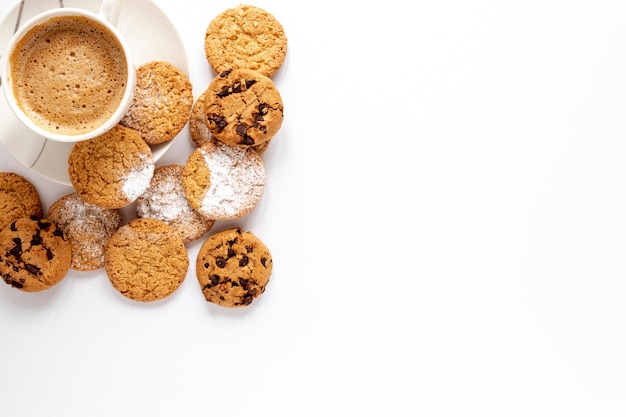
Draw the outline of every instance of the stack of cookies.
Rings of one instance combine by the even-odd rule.
[[[283,119],[283,101],[271,78],[281,66],[286,56],[287,41],[282,25],[268,12],[255,6],[239,5],[218,15],[207,27],[204,46],[208,62],[217,75],[194,103],[189,78],[172,64],[161,61],[149,62],[137,67],[137,84],[133,101],[120,124],[100,137],[75,144],[68,158],[68,170],[74,191],[54,201],[44,218],[38,193],[27,180],[13,173],[0,173],[0,275],[7,284],[24,291],[40,291],[51,287],[60,281],[70,269],[88,271],[104,268],[113,287],[128,299],[144,302],[160,300],[172,294],[183,282],[189,266],[186,244],[204,237],[218,221],[238,219],[253,211],[263,194],[266,176],[262,155],[281,126]],[[237,228],[229,228],[208,236],[201,246],[196,261],[196,273],[201,290],[207,301],[227,307],[247,306],[265,290],[273,266],[270,251],[257,236]],[[186,160],[178,164],[155,166],[150,146],[173,140],[188,123],[194,149]],[[136,217],[123,225],[120,209],[135,203]]]

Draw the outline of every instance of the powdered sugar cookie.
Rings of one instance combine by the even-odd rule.
[[[126,114],[120,123],[124,126],[137,130],[145,141],[150,145],[158,144],[173,139],[184,127],[188,121],[193,102],[192,86],[187,76],[179,69],[170,63],[162,61],[152,61],[137,67],[137,81],[133,99]]]
[[[118,125],[110,131],[94,139],[78,142],[73,146],[68,159],[70,180],[76,191],[86,202],[106,208],[119,208],[124,207],[136,200],[148,187],[155,168],[151,149],[136,131],[122,126]]]
[[[202,215],[210,219],[219,220],[227,220],[241,217],[249,213],[255,208],[263,193],[266,176],[263,160],[255,150],[226,145],[218,141],[213,141],[195,149],[189,157],[183,171],[183,188],[191,206]]]
[[[162,221],[172,227],[181,237],[185,243],[198,239],[210,230],[213,225],[214,221],[206,218],[193,209],[186,198],[182,183],[182,175],[184,166],[173,164],[156,168],[150,186],[137,201],[136,211],[139,218],[150,218]]]
[[[104,253],[106,244],[115,231],[122,225],[122,217],[119,209],[109,209],[85,202],[77,193],[71,193],[62,197],[53,203],[48,211],[47,217],[58,224],[60,229],[64,232],[71,246],[72,256],[71,268],[80,271],[89,271],[99,269],[104,266]]]

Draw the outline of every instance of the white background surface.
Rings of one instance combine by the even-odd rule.
[[[283,24],[290,41],[286,63],[274,78],[285,103],[285,123],[264,157],[268,178],[265,195],[253,214],[234,223],[257,234],[273,250],[274,272],[266,292],[247,309],[230,310],[207,304],[200,291],[193,268],[200,242],[188,245],[191,269],[181,288],[166,301],[143,305],[125,299],[111,287],[104,273],[70,273],[62,283],[45,293],[28,294],[0,285],[0,415],[5,416],[545,416],[626,416],[626,15],[626,2],[605,0],[477,1],[450,0],[409,3],[317,1],[309,4],[268,0],[253,3],[273,13]],[[203,53],[203,32],[212,18],[237,2],[154,0],[172,19],[186,43],[196,98],[213,77]],[[4,151],[0,156],[0,168],[24,174],[39,188],[46,210],[55,199],[71,190],[32,175]],[[159,163],[182,163],[192,148],[190,141],[178,140]],[[1,2],[3,14],[16,2]]]

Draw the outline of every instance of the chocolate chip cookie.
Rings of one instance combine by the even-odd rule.
[[[204,111],[207,125],[211,133],[219,140],[232,146],[250,147],[260,145],[269,141],[280,129],[283,119],[283,104],[281,96],[271,79],[256,71],[244,69],[233,69],[222,72],[210,82],[204,97],[205,104]]]
[[[264,292],[272,271],[273,261],[269,249],[257,236],[250,232],[245,232],[238,228],[234,228],[221,231],[212,235],[204,242],[199,251],[196,263],[196,273],[202,291],[207,301],[226,307],[240,307],[249,305]]]
[[[55,223],[45,218],[23,217],[11,223],[0,231],[0,275],[6,284],[26,292],[34,292],[46,290],[57,284],[66,276],[71,264],[71,247],[64,234]]]
[[[193,105],[189,121],[189,131],[191,139],[197,147],[201,146],[207,142],[216,140],[208,128],[205,118],[204,109],[205,97],[206,91],[201,95],[200,95]],[[267,149],[271,141],[267,141],[259,145],[253,147],[259,154],[263,154]]]

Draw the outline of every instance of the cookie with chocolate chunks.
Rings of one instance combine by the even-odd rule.
[[[256,71],[245,69],[233,69],[222,72],[210,82],[204,97],[204,111],[207,126],[215,138],[231,146],[250,147],[258,146],[268,142],[279,130],[282,124],[284,110],[281,95],[271,79]]]
[[[239,228],[232,228],[215,233],[205,240],[198,253],[196,264],[196,273],[202,291],[207,301],[226,307],[241,307],[249,305],[264,292],[272,272],[273,262],[269,249],[257,236],[250,232],[243,231]]]
[[[0,275],[5,283],[25,292],[35,292],[48,289],[59,283],[66,275],[70,268],[71,262],[71,248],[68,240],[57,224],[45,218],[23,217],[11,223],[0,231]]]
[[[208,90],[207,88],[196,100],[192,108],[189,120],[189,134],[196,147],[200,147],[206,143],[216,140],[208,128],[205,118],[204,110],[205,102],[205,96]],[[271,141],[268,141],[253,147],[259,154],[265,153]]]

